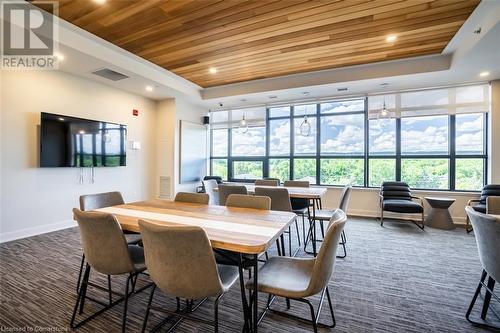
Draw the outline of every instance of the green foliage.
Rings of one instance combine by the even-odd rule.
[[[322,159],[320,163],[321,169],[321,173],[320,178],[321,184],[330,185],[347,185],[347,184],[363,186],[364,184],[364,163],[363,159]]]
[[[236,179],[259,179],[263,177],[263,163],[260,161],[233,161],[233,177]]]
[[[449,159],[402,159],[401,164],[401,179],[409,184],[409,186],[414,188],[443,189],[448,189],[449,165]]]
[[[277,178],[281,180],[281,181],[288,180],[289,180],[290,170],[290,164],[289,159],[269,159],[269,177],[273,178]]]
[[[369,186],[377,187],[381,185],[383,181],[388,181],[395,180],[396,164],[395,159],[369,159]]]
[[[294,159],[294,175],[293,175],[295,180],[308,180],[312,184],[316,183],[316,159],[308,159],[302,158],[304,159]]]
[[[456,159],[456,173],[455,188],[458,190],[480,190],[483,186],[483,168],[484,168],[482,159],[474,159],[469,158],[465,159]]]
[[[227,180],[227,160],[223,159],[216,159],[212,160],[212,175],[222,177],[223,180]]]

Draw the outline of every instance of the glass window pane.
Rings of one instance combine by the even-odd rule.
[[[269,116],[272,117],[279,117],[290,116],[290,107],[288,106],[284,107],[274,107],[269,109]]]
[[[269,159],[269,177],[273,178],[277,178],[281,180],[279,181],[289,180],[290,176],[290,160],[288,159]]]
[[[347,112],[364,111],[364,99],[358,100],[345,101],[331,102],[323,103],[320,105],[321,113],[332,113]]]
[[[295,136],[294,145],[294,155],[316,155],[316,117],[308,117],[307,119],[310,126],[310,133],[307,137],[301,134],[301,125],[305,118],[294,118],[294,131]]]
[[[263,178],[263,161],[233,161],[233,178],[238,180],[253,179],[259,179]]]
[[[401,180],[407,182],[410,187],[420,189],[448,189],[449,187],[448,177],[449,173],[449,163],[448,159],[402,159],[401,164]]]
[[[424,117],[410,117],[401,119],[401,148],[402,154],[408,155],[427,154],[448,154],[448,116],[426,116]]]
[[[246,133],[244,133],[239,129],[232,129],[232,156],[264,156],[265,154],[266,141],[265,140],[266,132],[265,127],[249,127]]]
[[[483,129],[484,123],[483,118],[483,114],[468,114],[464,115],[456,115],[456,154],[484,154],[484,149],[483,145],[484,139],[484,134]]]
[[[269,154],[272,156],[288,156],[290,153],[290,119],[284,119],[280,120],[269,120],[270,132],[270,139]]]
[[[295,105],[294,108],[294,116],[314,115],[317,111],[317,105],[315,104],[311,104],[307,105]]]
[[[373,187],[377,187],[381,185],[385,181],[394,181],[395,179],[396,167],[396,163],[395,159],[369,159],[369,186]]]
[[[218,129],[212,131],[212,156],[221,156],[223,157],[228,155],[228,130],[226,129]]]
[[[456,169],[455,190],[473,190],[480,191],[484,184],[484,159],[456,159]]]
[[[294,159],[294,169],[293,180],[299,180],[308,181],[312,184],[316,184],[316,159]]]
[[[225,159],[213,159],[212,162],[212,168],[211,175],[216,176],[220,176],[223,180],[227,180],[227,171],[228,173],[227,164],[227,160]]]
[[[396,151],[396,123],[395,119],[380,119],[376,120],[369,120],[369,151],[370,155],[395,155]]]
[[[357,155],[362,155],[364,152],[364,114],[353,114],[349,115],[329,116],[321,117],[321,154]]]
[[[360,159],[322,159],[320,163],[321,172],[320,175],[320,183],[326,185],[346,185],[348,184],[360,186],[364,186],[364,160]]]

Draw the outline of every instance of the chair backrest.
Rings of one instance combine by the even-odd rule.
[[[339,204],[339,209],[340,209],[347,214],[347,211],[351,193],[352,191],[352,187],[349,185],[348,185],[344,187],[341,194]]]
[[[255,181],[255,185],[258,186],[279,186],[279,180],[271,179],[258,179],[256,180]]]
[[[145,254],[145,259],[151,279],[164,292],[172,296],[191,299],[200,299],[221,294],[223,290],[210,242],[205,232],[202,228],[194,226],[182,226],[162,225],[139,219],[139,226],[141,231]]]
[[[193,203],[205,204],[208,205],[210,197],[209,194],[205,193],[200,193],[182,192],[178,192],[175,197],[174,201],[180,202]]]
[[[246,187],[241,185],[236,185],[222,184],[218,186],[219,196],[219,204],[222,205],[226,205],[226,202],[229,195],[234,194],[241,194],[245,195],[248,194],[247,188]]]
[[[310,185],[309,181],[302,181],[292,180],[288,180],[284,182],[284,186],[287,187],[310,187]]]
[[[481,263],[486,272],[496,281],[500,281],[500,218],[496,218],[476,211],[471,207],[467,205],[466,211],[473,227]]]
[[[486,212],[487,214],[491,214],[500,215],[500,196],[489,196],[486,201]]]
[[[264,196],[253,195],[235,194],[230,194],[227,198],[226,202],[226,206],[231,207],[250,208],[264,210],[271,210],[271,198]]]
[[[123,204],[125,203],[121,193],[117,191],[113,192],[107,192],[94,194],[84,195],[80,196],[79,200],[80,206],[80,210],[86,211],[112,206]]]
[[[500,196],[500,185],[498,184],[489,184],[484,186],[481,192],[480,201],[481,204],[486,204],[486,198],[490,196]]]
[[[222,183],[222,177],[218,176],[206,176],[202,179],[205,180],[215,180],[218,184]]]
[[[211,179],[209,180],[203,180],[202,182],[205,193],[209,195],[209,203],[212,204],[216,204],[215,198],[216,199],[217,198],[214,189],[218,187],[218,184],[216,180]]]
[[[292,210],[289,193],[286,188],[273,188],[255,187],[255,195],[264,196],[268,196],[271,200],[271,210],[280,211],[284,211],[291,212]]]
[[[332,216],[328,225],[323,242],[321,246],[318,254],[315,260],[311,277],[307,291],[311,295],[316,294],[322,290],[328,283],[333,272],[336,255],[340,237],[347,220],[346,214],[342,210],[337,209]]]
[[[82,244],[86,260],[93,269],[103,274],[110,275],[121,274],[133,272],[134,267],[129,254],[127,243],[120,225],[114,215],[100,212],[84,212],[75,208],[73,210],[74,218],[77,222],[79,226]]]
[[[380,193],[384,200],[390,199],[405,200],[411,200],[411,192],[410,188],[408,184],[404,182],[394,181],[388,182],[383,182],[381,186]]]

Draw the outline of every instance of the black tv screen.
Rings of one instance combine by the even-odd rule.
[[[112,123],[78,118],[61,115],[46,113],[41,113],[40,158],[40,167],[113,167],[126,165],[126,139],[127,129],[126,125]]]

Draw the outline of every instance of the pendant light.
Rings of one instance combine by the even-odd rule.
[[[245,118],[245,114],[243,114],[243,116],[239,123],[239,129],[240,133],[244,134],[248,132],[248,124]]]
[[[305,137],[308,137],[311,133],[311,125],[306,114],[305,114],[302,122],[299,127],[300,131],[300,134]]]

